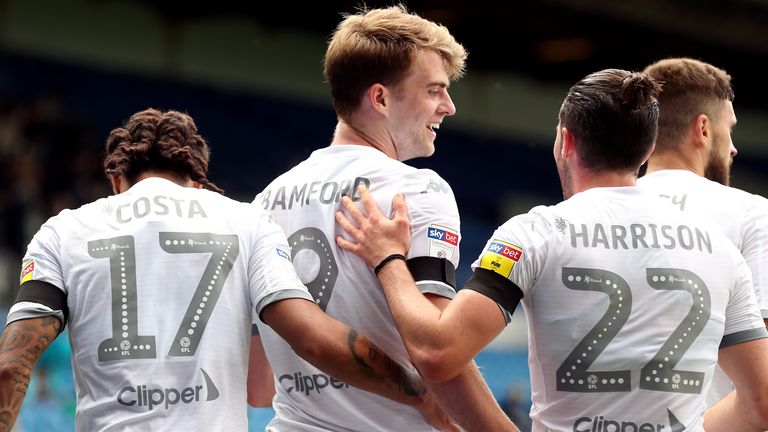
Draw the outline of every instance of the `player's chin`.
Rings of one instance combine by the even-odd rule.
[[[428,140],[426,141],[422,147],[422,157],[427,157],[432,156],[435,152],[435,136],[433,136]]]

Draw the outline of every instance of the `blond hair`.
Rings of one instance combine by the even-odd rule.
[[[337,27],[329,43],[324,62],[324,74],[330,86],[334,107],[339,118],[346,118],[358,107],[362,95],[367,88],[376,83],[397,86],[410,68],[417,54],[426,50],[433,50],[443,58],[446,71],[451,82],[463,76],[467,53],[463,46],[456,41],[446,27],[408,12],[404,6],[398,5],[381,9],[363,10],[353,15],[347,15]]]

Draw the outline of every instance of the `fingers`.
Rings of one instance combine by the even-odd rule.
[[[355,253],[359,247],[357,244],[343,238],[343,237],[339,235],[337,236],[336,237],[336,242],[339,247],[343,250],[350,252]]]
[[[355,203],[347,196],[343,196],[341,199],[341,203],[343,207],[352,218],[358,226],[364,222],[366,218],[362,213]]]
[[[392,207],[393,219],[408,219],[408,210],[403,193],[397,193],[394,197],[392,203]]]
[[[382,214],[373,198],[368,189],[365,185],[359,185],[357,189],[358,194],[360,197],[364,208],[369,217],[378,216]]]
[[[335,219],[338,224],[353,238],[359,241],[360,240],[361,232],[359,228],[349,220],[343,212],[337,211],[335,215]],[[358,225],[360,222],[358,220]]]

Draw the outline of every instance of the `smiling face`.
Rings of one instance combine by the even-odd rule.
[[[417,54],[411,67],[401,83],[395,88],[392,108],[388,123],[388,130],[396,151],[398,160],[403,161],[418,157],[425,157],[434,154],[434,141],[443,118],[455,114],[456,109],[448,93],[449,79],[443,58],[436,52],[428,50]]]
[[[711,125],[712,129],[711,151],[705,167],[704,176],[709,179],[725,185],[729,185],[730,177],[730,170],[733,160],[737,153],[737,151],[732,141],[731,134],[732,130],[736,123],[736,118],[731,101],[724,100],[718,108],[716,114],[713,116]]]

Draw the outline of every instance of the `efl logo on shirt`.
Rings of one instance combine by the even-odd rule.
[[[454,246],[457,246],[459,241],[459,236],[455,233],[448,230],[432,227],[428,228],[428,238],[433,239],[440,240],[448,243]]]
[[[481,258],[480,267],[500,274],[505,277],[509,277],[516,263],[518,263],[524,251],[519,247],[512,244],[494,239],[490,244]]]
[[[290,256],[287,252],[282,250],[278,248],[276,248],[276,251],[277,255],[285,259],[290,261]]]
[[[33,260],[30,260],[22,266],[20,277],[20,285],[28,281],[32,280],[35,267],[35,264]]]

